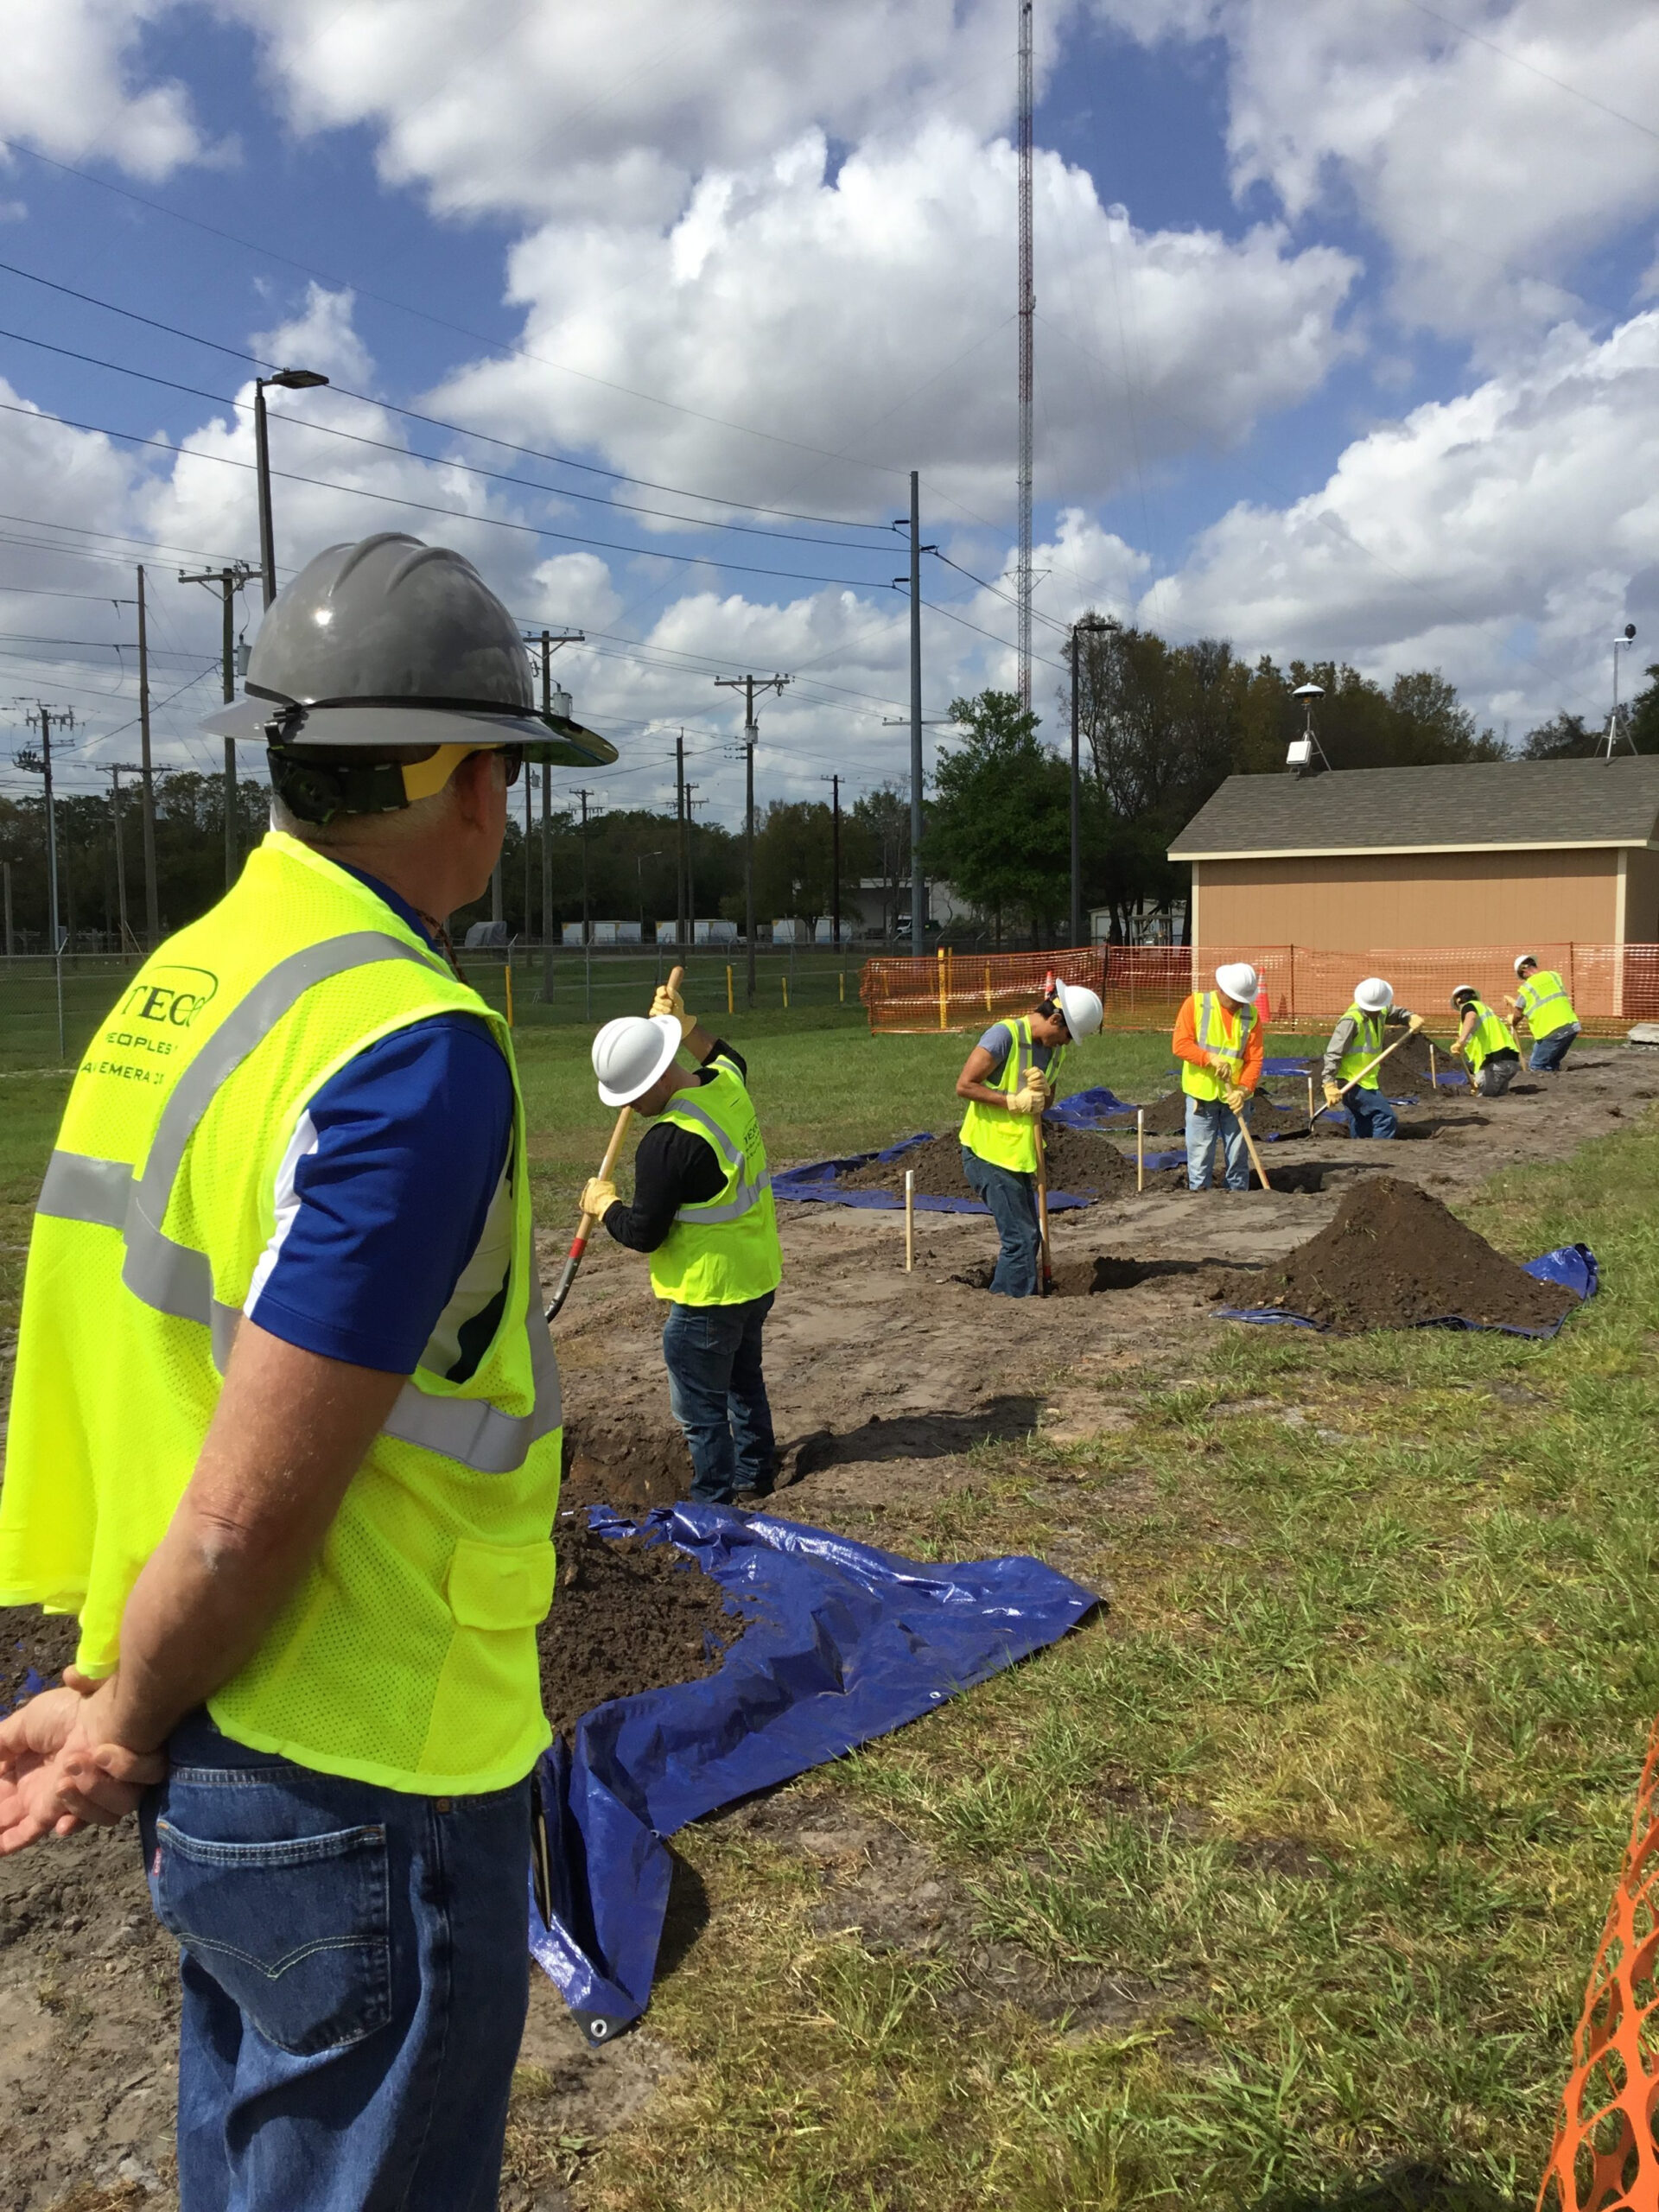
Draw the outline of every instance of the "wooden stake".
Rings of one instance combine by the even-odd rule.
[[[906,1273],[913,1271],[914,1257],[914,1171],[907,1168],[905,1173],[905,1205],[906,1217],[905,1244],[906,1248],[905,1269]]]
[[[1437,1057],[1435,1046],[1431,1042],[1428,1047],[1430,1063],[1431,1090],[1435,1092],[1438,1089]]]
[[[1307,1108],[1309,1130],[1311,1134],[1314,1116],[1314,1079],[1311,1072],[1306,1078]]]
[[[549,1324],[558,1314],[573,1286],[596,1218],[584,1212],[579,1217],[578,1226],[552,1300],[545,1310],[544,1319]],[[631,1105],[621,1108],[601,1164],[596,1179],[608,1180],[614,1169],[632,1113]],[[671,992],[678,990],[683,976],[683,969],[677,965],[670,973],[667,987]]]
[[[1136,1142],[1137,1192],[1143,1192],[1145,1185],[1145,1108],[1136,1108]]]
[[[726,980],[728,1017],[734,1013],[734,969],[728,963],[726,968]]]

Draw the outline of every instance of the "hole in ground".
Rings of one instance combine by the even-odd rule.
[[[1086,1260],[1063,1262],[1052,1269],[1052,1294],[1056,1296],[1084,1296],[1131,1289],[1147,1281],[1164,1277],[1192,1275],[1207,1268],[1233,1265],[1231,1262],[1210,1260],[1157,1259],[1143,1260],[1098,1254]],[[982,1262],[952,1279],[970,1287],[988,1291],[995,1269],[995,1262]]]

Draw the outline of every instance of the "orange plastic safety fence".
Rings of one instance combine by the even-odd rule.
[[[1190,990],[1205,986],[1223,961],[1249,961],[1262,978],[1265,1017],[1276,1028],[1313,1029],[1337,1020],[1351,1003],[1356,982],[1372,973],[1392,982],[1398,1005],[1451,1025],[1450,994],[1458,984],[1472,983],[1495,1007],[1516,990],[1512,951],[1504,947],[1372,948],[1363,953],[1330,951],[1305,946],[1231,944],[1198,947],[1099,946],[1085,950],[991,955],[946,949],[935,958],[877,959],[867,963],[861,991],[874,1032],[963,1029],[1028,1007],[1051,970],[1103,992],[1107,1028],[1147,1029],[1169,1026]],[[1514,949],[1533,951],[1542,967],[1559,969],[1586,1033],[1615,1036],[1635,1021],[1659,1020],[1659,945],[1535,942]]]
[[[1659,2212],[1659,1724],[1656,1720],[1639,1784],[1629,1846],[1588,1981],[1584,2011],[1574,2040],[1574,2063],[1564,2092],[1562,2116],[1540,2192],[1539,2212]]]

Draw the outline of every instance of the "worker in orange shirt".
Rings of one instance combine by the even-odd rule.
[[[1249,1189],[1249,1166],[1243,1128],[1262,1071],[1264,1027],[1256,1002],[1261,985],[1256,971],[1246,963],[1230,963],[1217,968],[1213,989],[1192,993],[1179,1012],[1172,1045],[1180,1066],[1185,1100],[1188,1187],[1196,1192],[1211,1188],[1217,1142],[1224,1150],[1225,1188],[1241,1192]]]

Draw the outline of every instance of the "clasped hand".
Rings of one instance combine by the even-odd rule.
[[[111,1688],[92,1683],[72,1669],[66,1670],[65,1687],[39,1693],[0,1723],[0,1856],[18,1850],[49,1834],[67,1836],[86,1824],[112,1826],[136,1808],[145,1789],[164,1779],[168,1764],[162,1753],[138,1754],[110,1739]]]

